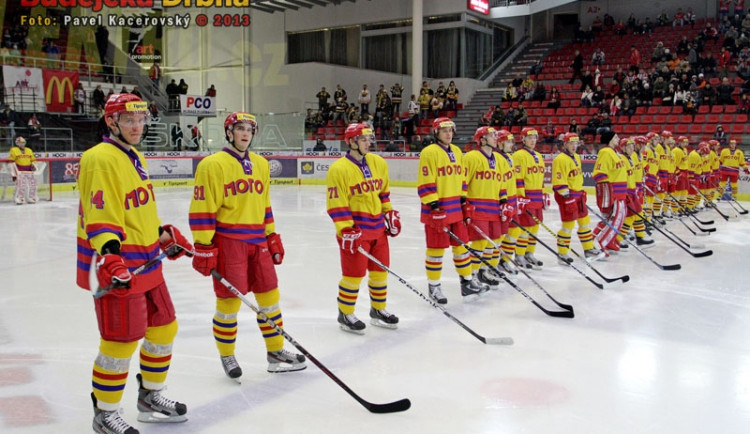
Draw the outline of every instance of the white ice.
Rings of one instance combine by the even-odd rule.
[[[667,227],[689,243],[702,243],[715,254],[697,260],[657,233],[657,245],[645,252],[660,264],[681,263],[681,271],[662,271],[634,250],[594,265],[608,278],[629,274],[631,281],[599,290],[572,270],[556,264],[554,256],[539,245],[537,255],[546,265],[532,274],[558,301],[574,305],[575,319],[550,318],[506,284],[469,305],[460,299],[457,275],[446,250],[443,280],[450,313],[483,337],[514,337],[514,346],[484,345],[396,279],[389,277],[388,309],[402,319],[396,331],[368,326],[364,336],[343,333],[336,322],[336,297],[340,270],[332,223],[325,211],[325,186],[272,187],[275,219],[286,249],[284,264],[278,267],[285,330],[366,401],[384,403],[409,397],[413,407],[404,413],[372,415],[312,363],[305,372],[267,374],[264,347],[251,310],[243,306],[236,354],[244,372],[241,386],[224,377],[211,332],[214,298],[209,280],[196,273],[187,258],[165,264],[165,273],[176,307],[180,328],[175,344],[166,395],[188,404],[189,421],[174,426],[136,423],[136,352],[122,404],[125,418],[143,433],[537,433],[580,434],[747,433],[750,428],[750,296],[747,291],[750,230],[745,216],[725,222],[713,210],[700,213],[701,220],[715,220],[716,233],[696,238],[675,220]],[[75,286],[75,233],[77,198],[62,193],[55,201],[23,206],[0,205],[0,225],[4,230],[0,259],[0,433],[91,433],[91,369],[98,347],[98,334],[91,295]],[[418,199],[414,188],[395,188],[391,199],[404,220],[403,234],[392,240],[392,270],[421,292],[426,293],[423,229],[418,220]],[[162,190],[157,193],[161,218],[188,233],[187,214],[191,193],[185,190]],[[516,283],[549,310],[558,308],[523,276]],[[369,301],[364,283],[355,312],[364,320],[368,317]],[[557,231],[560,220],[553,209],[544,214],[550,227]],[[540,229],[540,239],[554,247],[554,237]],[[729,204],[719,204],[729,214]]]

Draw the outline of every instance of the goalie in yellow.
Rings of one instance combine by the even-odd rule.
[[[393,210],[390,200],[389,175],[387,163],[381,156],[370,153],[370,146],[376,142],[372,129],[364,123],[353,123],[346,128],[344,140],[348,148],[347,154],[331,164],[327,174],[327,212],[335,224],[337,242],[340,248],[340,258],[342,274],[338,289],[338,322],[342,330],[357,334],[364,334],[365,324],[355,316],[355,308],[361,282],[367,272],[370,303],[369,317],[372,325],[390,329],[396,329],[400,318],[386,310],[387,282],[387,272],[358,251],[360,247],[386,266],[390,265],[388,236],[396,237],[401,231],[400,213]]]
[[[37,202],[37,191],[36,180],[34,176],[36,169],[36,159],[32,150],[26,146],[27,140],[20,135],[15,138],[15,145],[10,149],[9,158],[13,163],[10,168],[12,178],[16,183],[14,198],[17,205],[21,205],[27,202],[33,204]]]

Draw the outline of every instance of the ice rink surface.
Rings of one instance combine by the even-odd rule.
[[[131,374],[123,401],[126,419],[144,433],[484,433],[629,434],[699,433],[744,434],[750,429],[750,263],[750,216],[724,221],[713,210],[700,213],[702,220],[715,220],[716,233],[696,238],[676,220],[667,227],[689,243],[702,243],[715,254],[697,260],[655,232],[656,246],[645,252],[661,264],[681,263],[680,271],[661,271],[635,250],[594,265],[608,278],[629,274],[632,280],[600,290],[558,261],[540,245],[536,254],[546,265],[532,276],[559,301],[575,306],[575,319],[550,318],[506,284],[469,305],[460,299],[458,279],[447,250],[444,259],[443,285],[450,313],[484,337],[514,337],[514,346],[484,345],[393,277],[389,278],[388,309],[402,318],[397,331],[368,326],[364,337],[341,332],[336,321],[336,300],[340,269],[332,222],[325,212],[325,186],[273,186],[272,197],[275,219],[286,249],[285,263],[278,267],[285,330],[365,400],[381,404],[408,397],[413,405],[407,412],[381,415],[369,413],[313,364],[299,373],[267,374],[264,346],[251,309],[242,306],[236,355],[245,373],[239,386],[223,374],[211,329],[215,303],[210,281],[193,270],[189,259],[166,262],[164,271],[176,307],[180,328],[176,339],[166,395],[187,404],[189,421],[172,426],[136,423],[137,351],[131,363]],[[60,193],[55,201],[23,206],[0,205],[0,224],[4,229],[0,260],[0,433],[91,433],[91,370],[98,348],[98,334],[91,295],[75,286],[75,227],[78,198]],[[403,233],[391,241],[391,269],[426,294],[423,226],[418,222],[419,201],[414,188],[396,188],[392,193],[393,206],[402,212]],[[157,190],[161,218],[188,233],[187,212],[192,192],[185,190]],[[558,308],[522,275],[516,283],[549,310]],[[368,319],[369,301],[364,283],[355,311],[362,320]],[[545,212],[548,227],[560,228],[556,209]],[[554,237],[540,229],[540,239],[554,247]]]

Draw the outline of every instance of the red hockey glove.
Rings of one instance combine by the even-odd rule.
[[[475,210],[476,212],[475,206],[471,204],[467,200],[462,203],[461,209],[462,208],[463,219],[465,223],[465,224],[469,225],[471,222],[474,216]]]
[[[543,196],[543,210],[547,210],[550,208],[551,204],[550,196],[548,193],[544,193]]]
[[[180,232],[176,227],[168,224],[161,227],[170,237],[169,239],[162,241],[160,238],[160,245],[162,250],[167,253],[167,259],[174,260],[186,254],[189,256],[193,256],[193,246]]]
[[[386,229],[386,234],[392,237],[396,237],[401,231],[400,212],[393,210],[388,211],[384,214],[384,218]]]
[[[516,216],[516,211],[515,207],[509,204],[506,204],[501,207],[501,221],[505,222],[510,220]]]
[[[362,234],[361,230],[357,226],[353,226],[342,229],[342,236],[341,249],[352,253],[356,252],[361,244],[360,238]]]
[[[124,263],[123,258],[118,254],[105,254],[98,259],[96,272],[100,287],[104,288],[112,284],[114,288],[129,288],[132,277],[132,275]]]
[[[285,253],[281,238],[277,233],[272,233],[267,236],[267,241],[268,247],[272,257],[274,264],[279,265],[282,263]]]
[[[196,242],[193,259],[193,268],[204,276],[209,276],[211,271],[216,269],[218,264],[218,250],[213,244],[209,245],[197,244]]]
[[[531,200],[524,197],[519,197],[517,200],[517,207],[518,215],[520,215],[524,213],[526,209],[528,204],[531,203]]]
[[[428,224],[433,228],[437,230],[442,232],[447,225],[445,222],[447,217],[446,213],[443,209],[435,208],[430,213],[430,219]]]

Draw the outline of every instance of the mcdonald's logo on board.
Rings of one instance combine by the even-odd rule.
[[[57,104],[64,104],[66,100],[65,95],[67,89],[69,97],[68,101],[73,102],[74,87],[70,77],[64,77],[61,79],[57,76],[53,76],[48,80],[45,90],[46,99],[45,101],[47,105],[52,104],[54,96],[57,95]]]

